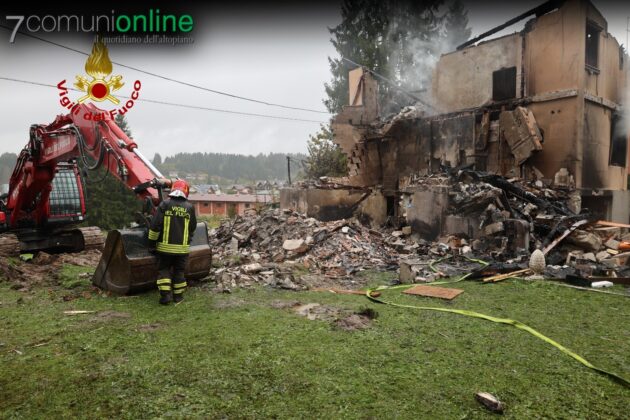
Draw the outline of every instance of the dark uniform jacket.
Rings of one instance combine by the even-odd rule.
[[[156,248],[158,252],[166,254],[175,255],[187,254],[197,224],[195,212],[193,205],[184,198],[172,197],[160,203],[151,224],[148,237],[150,248]]]

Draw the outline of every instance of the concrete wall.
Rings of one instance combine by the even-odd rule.
[[[359,217],[368,222],[372,228],[377,228],[383,226],[387,221],[387,208],[386,199],[380,191],[374,191],[359,205],[358,212]]]
[[[577,142],[581,137],[581,125],[577,123],[576,119],[581,107],[577,95],[559,99],[532,103],[528,107],[533,113],[537,123],[543,133],[544,141],[542,150],[530,158],[528,163],[542,172],[546,178],[553,179],[555,173],[562,168],[567,168],[579,184],[581,180],[581,142]]]
[[[525,35],[524,43],[525,95],[530,96],[581,87],[585,63],[585,2],[579,1],[566,1],[560,9],[539,17],[531,23],[531,28]]]
[[[479,237],[484,234],[479,228],[479,221],[473,217],[446,214],[449,203],[449,186],[435,185],[424,185],[422,186],[414,186],[406,188],[402,198],[402,213],[406,222],[412,229],[413,233],[426,240],[435,240],[441,236],[456,235],[470,239]]]
[[[280,191],[280,206],[284,209],[291,209],[323,221],[337,220],[352,217],[353,213],[356,208],[355,204],[361,199],[365,191],[361,190],[329,189],[322,189],[310,188],[306,189],[296,188],[285,188]]]
[[[610,217],[607,219],[614,222],[623,223],[629,223],[630,219],[630,191],[626,190],[627,191],[612,191],[612,204],[610,207]]]
[[[586,102],[584,116],[584,133],[582,151],[583,155],[582,164],[582,183],[579,185],[583,188],[599,188],[615,190],[626,189],[627,179],[626,167],[612,166],[609,165],[610,151],[611,110],[597,104]]]
[[[446,54],[441,57],[434,71],[433,78],[433,96],[434,104],[439,112],[449,112],[481,106],[492,101],[493,71],[515,66],[517,70],[516,85],[520,87],[521,75],[522,43],[520,35],[515,33],[477,46]],[[517,98],[521,89],[517,88]]]
[[[619,44],[606,30],[607,22],[589,1],[570,0],[557,10],[531,20],[523,34],[514,34],[441,56],[434,78],[434,94],[439,111],[450,112],[465,108],[479,107],[491,102],[492,88],[492,71],[502,67],[517,65],[517,84],[523,76],[523,93],[534,101],[529,106],[544,134],[544,149],[529,161],[549,179],[562,167],[569,169],[579,187],[609,189],[627,189],[627,169],[609,165],[611,118],[612,110],[622,102],[622,94],[627,85],[627,63],[621,63]],[[599,38],[598,69],[586,68],[586,21],[594,22],[602,28]],[[496,156],[489,156],[490,164]]]
[[[402,201],[402,211],[406,221],[412,227],[412,232],[418,234],[422,239],[429,240],[435,240],[441,235],[448,206],[448,187],[444,186],[414,186],[406,189]]]
[[[280,191],[280,208],[285,209],[291,209],[323,221],[338,220],[352,217],[355,213],[374,228],[382,226],[387,221],[387,207],[385,198],[380,191],[372,191],[364,200],[357,204],[369,190],[321,189],[311,188],[307,189],[301,188],[285,188]]]
[[[525,34],[525,53],[526,95],[543,96],[557,91],[575,90],[574,96],[534,104],[530,106],[540,126],[545,131],[545,149],[531,162],[549,178],[561,167],[566,167],[574,175],[578,188],[627,189],[626,175],[627,169],[609,165],[610,151],[611,109],[622,101],[621,94],[626,83],[627,69],[620,69],[619,43],[606,32],[607,24],[604,18],[588,1],[568,1],[559,10],[540,17],[533,22],[531,30]],[[585,54],[586,20],[594,22],[602,28],[599,38],[598,69],[587,68]]]

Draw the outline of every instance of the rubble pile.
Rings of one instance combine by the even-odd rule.
[[[473,233],[443,232],[433,241],[428,241],[412,228],[413,224],[401,214],[399,231],[391,227],[375,230],[363,225],[355,218],[329,222],[322,222],[290,210],[268,209],[259,214],[252,211],[211,231],[209,235],[215,259],[222,266],[214,268],[211,274],[219,291],[262,284],[285,289],[298,290],[331,286],[353,288],[361,287],[361,277],[357,273],[369,269],[398,272],[400,281],[406,283],[428,282],[465,275],[479,278],[493,274],[515,272],[540,275],[546,278],[589,277],[624,278],[630,276],[627,263],[630,258],[630,235],[625,226],[600,226],[586,209],[581,210],[579,195],[571,186],[571,180],[557,178],[553,181],[510,179],[492,174],[464,169],[436,175],[408,177],[401,189],[409,187],[434,188],[447,192],[448,200],[443,217],[453,216],[473,227]],[[530,262],[531,253],[536,250],[535,258]]]
[[[448,206],[445,213],[465,219],[474,225],[474,235],[459,235],[459,245],[451,238],[449,244],[452,252],[480,258],[499,266],[527,268],[531,252],[538,250],[545,256],[547,268],[544,273],[545,278],[565,278],[569,276],[591,277],[598,276],[617,278],[630,276],[627,264],[630,254],[630,235],[626,225],[602,226],[587,209],[581,209],[579,192],[573,188],[573,181],[565,170],[558,173],[553,181],[540,179],[528,181],[518,178],[509,179],[489,173],[464,169],[447,174],[409,177],[406,186],[443,187],[448,190]],[[438,238],[438,242],[444,242],[444,238]]]
[[[415,253],[422,246],[407,237],[400,231],[390,235],[363,226],[355,218],[331,222],[321,222],[292,211],[273,209],[258,214],[251,212],[233,221],[229,221],[209,233],[214,259],[224,262],[225,266],[214,270],[213,274],[220,287],[228,288],[261,284],[296,290],[325,284],[327,279],[349,279],[351,275],[366,269],[396,270],[401,253]],[[297,275],[295,271],[303,271],[303,275]]]
[[[558,235],[576,221],[589,219],[587,212],[579,214],[579,195],[575,190],[568,188],[551,188],[539,180],[527,182],[519,178],[508,179],[495,175],[472,171],[463,171],[451,179],[452,185],[450,192],[449,213],[478,218],[481,239],[473,243],[473,249],[480,252],[489,253],[496,259],[512,258],[516,255],[528,255],[531,250],[543,248]]]

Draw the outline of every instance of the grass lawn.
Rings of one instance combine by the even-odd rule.
[[[108,297],[92,292],[86,280],[72,281],[83,269],[68,266],[60,277],[66,286],[43,287],[27,293],[13,291],[5,281],[0,283],[0,418],[143,418],[164,417],[187,418],[440,418],[453,419],[495,417],[473,399],[475,391],[491,392],[506,404],[505,418],[629,418],[630,390],[590,370],[553,347],[518,329],[481,320],[445,313],[397,308],[368,302],[364,297],[313,292],[286,292],[261,288],[217,296],[205,286],[190,288],[182,305],[161,308],[156,291],[133,297]],[[598,366],[630,378],[630,299],[623,297],[577,291],[542,282],[507,281],[490,285],[464,281],[453,286],[466,291],[451,302],[386,292],[387,299],[409,304],[465,309],[522,321],[563,344]],[[368,330],[349,332],[334,328],[329,322],[297,316],[291,309],[275,309],[270,303],[279,300],[313,302],[354,310],[370,307],[379,313]],[[374,284],[385,284],[394,274],[370,273]],[[93,310],[94,314],[67,316],[64,310]]]
[[[202,222],[202,221],[206,222],[206,223],[210,229],[214,228],[218,228],[221,224],[221,222],[225,220],[227,218],[225,216],[213,215],[202,215],[197,217],[198,222]]]

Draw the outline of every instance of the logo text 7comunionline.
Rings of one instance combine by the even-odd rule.
[[[113,9],[110,15],[94,15],[90,16],[74,15],[46,15],[42,16],[36,15],[13,15],[5,16],[7,21],[15,21],[15,25],[11,34],[9,42],[13,43],[17,32],[21,29],[31,32],[75,32],[98,33],[112,32],[117,33],[185,33],[193,31],[194,23],[192,16],[187,14],[178,15],[170,14],[161,14],[159,9],[149,9],[147,13],[130,15],[126,14],[117,14]]]

